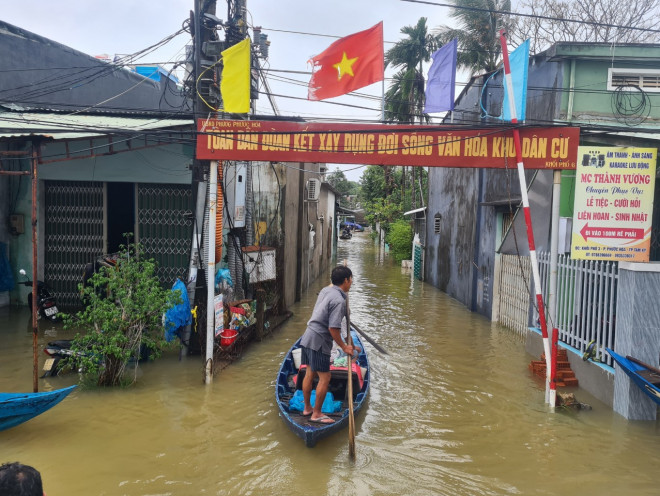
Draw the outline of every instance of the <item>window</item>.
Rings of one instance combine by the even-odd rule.
[[[652,69],[608,68],[608,75],[607,90],[613,91],[619,88],[629,86],[636,86],[645,91],[650,92],[660,92],[660,70],[656,69]]]
[[[514,219],[514,212],[510,212],[508,211],[502,213],[502,231],[503,235],[506,234],[508,230],[512,224]]]
[[[441,222],[441,218],[440,214],[436,214],[434,218],[434,233],[439,235],[440,231]]]

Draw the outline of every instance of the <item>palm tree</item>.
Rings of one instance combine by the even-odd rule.
[[[490,72],[496,70],[500,61],[501,49],[499,38],[499,30],[503,28],[510,29],[513,21],[510,15],[501,13],[501,11],[511,12],[511,0],[451,0],[455,6],[449,16],[458,22],[458,28],[452,28],[444,25],[437,30],[440,43],[444,44],[455,38],[458,40],[457,67],[469,70],[472,76],[479,71]]]
[[[430,57],[439,45],[436,37],[430,34],[427,27],[427,18],[421,17],[415,26],[406,26],[401,29],[401,33],[408,36],[398,42],[385,53],[385,65],[397,68],[398,72],[393,76],[393,81],[385,95],[385,120],[390,121],[414,123],[418,118],[420,122],[429,121],[429,116],[423,113],[425,98],[424,90],[425,80],[423,72],[423,63],[430,61]]]
[[[393,80],[385,95],[385,120],[406,123],[414,123],[418,118],[420,123],[429,122],[430,117],[423,112],[425,101],[425,79],[423,71],[423,63],[429,62],[432,54],[439,47],[437,37],[430,34],[427,27],[427,18],[421,17],[415,26],[406,26],[401,29],[401,33],[407,36],[398,42],[385,53],[385,65],[397,68],[398,72],[394,75]],[[388,167],[385,172],[386,178],[386,187],[388,195],[392,193],[392,174]],[[411,192],[412,204],[415,205],[415,174],[413,169],[411,185]],[[402,193],[406,190],[406,173],[404,167],[402,177]]]

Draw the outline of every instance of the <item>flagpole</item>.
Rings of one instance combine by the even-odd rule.
[[[383,72],[382,87],[382,103],[381,122],[385,124],[385,81],[384,74]]]
[[[522,158],[520,134],[517,125],[513,130],[514,143],[519,180],[526,226],[531,265],[541,328],[542,333],[546,364],[546,402],[551,402],[552,395],[549,390],[554,390],[554,386],[551,382],[551,371],[552,365],[550,345],[549,341],[539,274],[529,202]],[[512,124],[518,124],[515,99],[506,41],[506,33],[503,28],[500,32],[500,40],[503,58],[506,90],[509,98],[510,115]]]

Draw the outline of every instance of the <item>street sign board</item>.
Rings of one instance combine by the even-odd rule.
[[[579,147],[578,155],[580,159],[577,165],[571,255],[572,259],[614,260],[636,262],[649,262],[657,148],[587,147]]]

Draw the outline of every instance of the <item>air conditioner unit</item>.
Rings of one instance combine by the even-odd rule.
[[[315,202],[319,200],[320,190],[320,179],[309,179],[307,182],[307,187],[306,189],[307,193],[305,197],[306,201]]]

